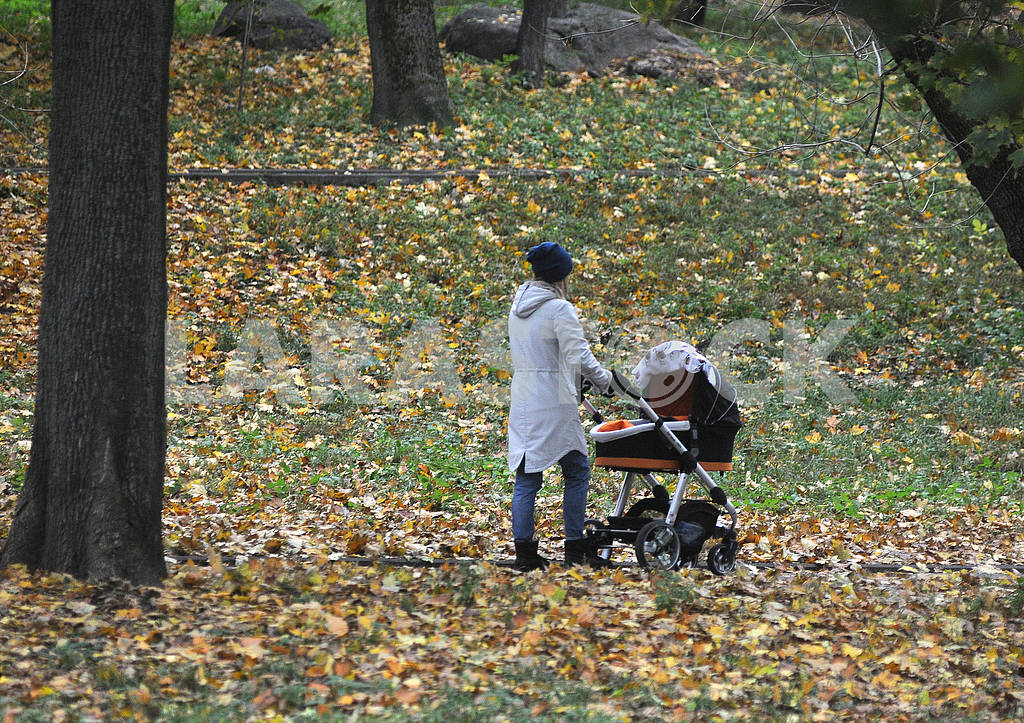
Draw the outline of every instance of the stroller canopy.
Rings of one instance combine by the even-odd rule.
[[[691,344],[676,340],[663,343],[650,349],[632,371],[632,376],[644,397],[658,414],[665,416],[688,416],[698,425],[741,424],[735,388],[725,380],[715,366]]]

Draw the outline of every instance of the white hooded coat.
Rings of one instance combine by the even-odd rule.
[[[568,301],[558,297],[554,285],[534,279],[520,286],[515,295],[509,315],[508,325],[511,356],[514,368],[508,429],[509,469],[514,472],[525,457],[525,472],[536,472],[546,470],[573,449],[587,455],[587,448],[579,413],[579,382],[581,373],[600,390],[608,390],[612,374],[599,364],[592,353],[574,308]]]

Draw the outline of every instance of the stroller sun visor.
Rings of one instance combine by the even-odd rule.
[[[631,372],[640,389],[646,389],[654,379],[669,376],[683,376],[687,373],[693,374],[710,368],[709,381],[714,384],[713,377],[717,377],[717,371],[703,355],[691,344],[677,340],[663,343],[651,348]]]

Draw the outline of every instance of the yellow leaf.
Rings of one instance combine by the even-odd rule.
[[[962,430],[955,433],[952,438],[954,443],[970,447],[975,447],[979,445],[980,441],[978,438]]]
[[[1001,427],[992,434],[990,438],[994,441],[1002,441],[1021,436],[1022,433],[1020,429],[1007,427]]]
[[[888,688],[893,688],[901,682],[900,676],[898,676],[887,670],[884,670],[872,679],[873,684],[882,686]]]

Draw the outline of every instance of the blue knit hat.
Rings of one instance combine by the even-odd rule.
[[[534,274],[539,279],[552,283],[558,282],[568,276],[573,267],[573,262],[568,252],[560,244],[553,242],[544,242],[531,248],[527,255],[527,260],[531,263]]]

